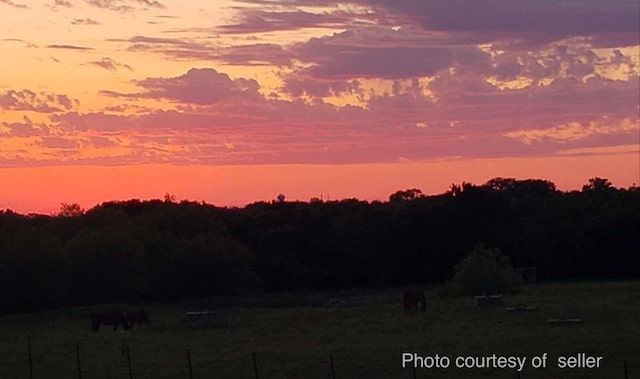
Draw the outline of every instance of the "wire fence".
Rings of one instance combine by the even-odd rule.
[[[245,357],[244,362],[230,362],[227,357],[209,357],[195,353],[188,349],[162,347],[153,351],[141,351],[124,343],[118,346],[95,346],[78,344],[61,347],[54,351],[46,347],[28,341],[24,349],[16,349],[14,354],[5,354],[0,359],[0,378],[11,378],[48,379],[52,378],[109,379],[229,378],[265,379],[280,378],[391,378],[466,378],[475,376],[510,379],[549,378],[598,378],[619,379],[640,378],[640,365],[624,360],[605,360],[600,367],[591,369],[560,369],[556,367],[537,369],[526,367],[521,371],[502,369],[479,369],[475,370],[450,367],[445,369],[417,367],[413,365],[375,368],[376,362],[365,364],[351,360],[346,352],[341,355],[329,354],[325,357],[319,357],[302,372],[282,364],[283,358],[272,352],[253,352]],[[314,368],[313,372],[308,371],[310,366]]]

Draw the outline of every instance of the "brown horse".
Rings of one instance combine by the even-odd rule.
[[[418,289],[412,289],[408,290],[404,293],[403,299],[403,303],[405,311],[412,311],[416,312],[419,310],[424,313],[426,309],[426,299],[423,291]]]
[[[152,324],[145,310],[140,310],[136,311],[128,311],[126,317],[132,328],[136,324],[134,323],[139,323],[141,327],[144,323],[148,324]]]
[[[92,327],[93,331],[98,331],[101,324],[114,326],[114,332],[119,327],[117,326],[122,325],[125,330],[131,329],[127,320],[123,314],[117,311],[113,311],[111,312],[96,312],[92,313],[91,317],[92,323]]]

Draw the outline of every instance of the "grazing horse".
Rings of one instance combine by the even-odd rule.
[[[140,310],[136,311],[128,311],[126,317],[132,328],[136,324],[134,323],[139,323],[141,327],[144,323],[148,324],[152,324],[145,310]]]
[[[405,311],[413,311],[417,312],[419,310],[424,313],[426,309],[426,299],[423,291],[418,289],[412,289],[408,290],[404,293],[403,299],[403,303]]]
[[[93,331],[98,331],[101,324],[114,326],[114,331],[117,330],[118,326],[122,325],[124,330],[129,330],[130,328],[129,324],[126,318],[122,313],[117,311],[111,312],[96,312],[92,313],[91,317],[92,323],[92,327]]]

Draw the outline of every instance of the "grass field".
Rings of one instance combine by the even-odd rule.
[[[133,378],[190,378],[186,350],[190,351],[194,378],[255,378],[252,353],[256,356],[259,378],[332,378],[328,356],[333,356],[337,378],[413,378],[412,368],[401,368],[401,352],[415,352],[422,356],[439,354],[453,359],[448,369],[417,369],[417,378],[517,378],[516,371],[507,369],[459,369],[454,367],[454,357],[499,355],[529,357],[520,378],[624,378],[623,361],[627,362],[629,378],[640,378],[640,282],[620,282],[544,284],[528,287],[522,293],[504,298],[506,306],[522,303],[539,307],[536,312],[513,314],[503,308],[477,309],[470,298],[439,298],[434,289],[427,292],[427,313],[406,315],[401,307],[401,290],[351,292],[310,295],[277,295],[240,299],[222,299],[166,305],[144,305],[154,324],[130,331],[103,329],[96,333],[91,331],[89,317],[92,310],[130,307],[123,305],[68,309],[34,314],[4,316],[0,318],[0,378],[30,378],[28,342],[31,346],[33,378],[79,378],[75,346],[79,347],[82,378],[129,378],[126,348],[129,347]],[[600,369],[560,369],[556,367],[557,357],[574,355],[580,352],[603,357]],[[219,308],[225,325],[188,324],[183,321],[184,311]],[[547,318],[584,318],[582,325],[553,326],[546,323]],[[530,358],[548,352],[548,368],[531,369]],[[308,306],[323,302],[331,296],[339,300],[336,307]]]

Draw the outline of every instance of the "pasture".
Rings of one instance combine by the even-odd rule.
[[[640,378],[640,281],[543,284],[527,287],[519,294],[504,297],[505,306],[524,304],[537,306],[536,312],[509,313],[503,307],[488,309],[476,308],[472,298],[439,298],[437,289],[426,290],[427,308],[425,313],[404,314],[401,290],[374,291],[368,290],[307,295],[293,294],[267,295],[241,299],[222,298],[163,305],[106,305],[0,317],[0,378],[30,378],[28,347],[30,342],[33,378],[61,379],[78,378],[77,346],[79,351],[82,379],[129,378],[127,352],[129,348],[133,378],[190,378],[186,349],[190,351],[194,378],[255,378],[252,353],[255,353],[259,378],[332,378],[328,356],[333,355],[336,378],[414,378],[411,368],[401,368],[401,353],[415,352],[422,356],[439,354],[453,359],[458,356],[488,356],[493,355],[531,357],[548,353],[548,368],[533,370],[528,361],[520,378],[624,378],[623,361],[627,362],[628,378]],[[153,323],[127,331],[102,327],[98,333],[91,331],[91,311],[116,308],[123,310],[145,308]],[[453,365],[447,369],[417,369],[416,378],[517,378],[516,371],[507,369],[457,369]],[[574,356],[577,352],[603,357],[600,369],[560,369],[556,367],[557,356]],[[219,317],[211,322],[186,323],[183,319],[188,310],[217,310]],[[581,318],[585,323],[574,325],[549,325],[546,320],[554,318]]]

